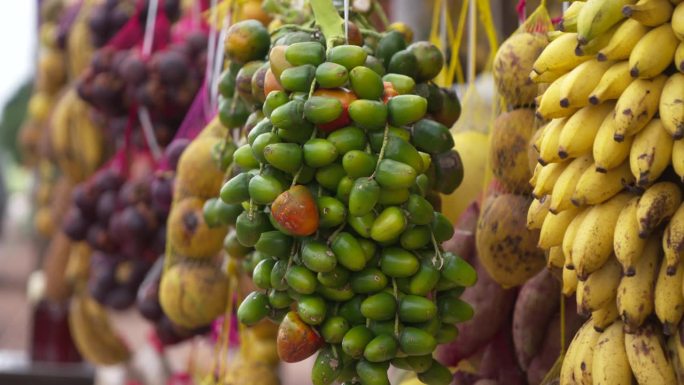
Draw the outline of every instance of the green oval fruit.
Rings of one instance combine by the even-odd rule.
[[[422,41],[411,44],[407,47],[408,51],[412,52],[415,56],[417,60],[417,66],[416,79],[419,81],[424,81],[431,80],[439,74],[444,64],[444,57],[440,49],[431,43],[426,41]]]
[[[290,267],[285,276],[288,286],[298,293],[303,294],[311,294],[315,291],[317,282],[316,277],[312,272],[305,267],[296,265]]]
[[[263,289],[268,289],[271,287],[270,280],[271,272],[276,262],[274,259],[266,258],[259,262],[254,269],[252,275],[252,280],[257,287]]]
[[[436,340],[438,344],[442,344],[449,343],[453,341],[457,338],[459,333],[457,327],[451,324],[443,323],[441,327],[436,336]]]
[[[424,198],[416,194],[411,194],[406,204],[407,217],[409,222],[418,225],[426,225],[432,223],[435,215],[433,206]]]
[[[361,313],[367,318],[376,321],[386,321],[394,318],[397,308],[396,299],[390,294],[386,292],[381,292],[370,296],[361,302]]]
[[[315,176],[317,182],[323,187],[328,190],[332,191],[336,191],[337,187],[340,182],[346,175],[344,168],[338,163],[333,163],[317,170]]]
[[[390,60],[394,54],[406,48],[406,43],[403,36],[400,32],[394,31],[388,31],[379,41],[376,50],[376,56],[383,62],[386,67],[389,65]]]
[[[356,365],[356,371],[361,383],[365,385],[390,385],[387,372],[388,368],[387,363],[372,363],[365,360],[361,360]]]
[[[300,66],[306,64],[317,66],[325,61],[325,47],[321,44],[317,42],[297,42],[288,46],[285,51],[285,56],[289,63],[295,66]]]
[[[220,192],[220,197],[223,202],[230,204],[238,204],[249,199],[249,183],[253,175],[246,173],[241,173],[232,178],[223,185]]]
[[[315,77],[315,67],[311,65],[307,64],[285,69],[280,76],[280,80],[281,84],[285,90],[293,92],[308,92]]]
[[[420,295],[424,296],[434,289],[440,278],[440,271],[434,266],[432,261],[426,258],[424,258],[421,262],[420,266],[416,274],[411,277],[409,283],[408,293],[416,295]]]
[[[236,79],[236,90],[241,99],[248,105],[252,105],[256,103],[256,99],[252,94],[252,79],[255,74],[264,63],[259,60],[254,61],[250,61],[243,66],[237,74]]]
[[[259,162],[263,163],[267,162],[263,154],[263,151],[266,146],[270,144],[279,143],[281,139],[275,134],[270,132],[266,132],[256,137],[251,147],[254,156]]]
[[[361,312],[360,307],[363,300],[363,296],[357,295],[352,299],[344,303],[340,308],[338,314],[343,317],[352,325],[358,325],[363,324],[366,322],[365,318]]]
[[[422,157],[416,148],[409,142],[395,136],[388,136],[388,140],[385,149],[385,158],[394,160],[408,165],[418,172],[422,172],[424,166]]]
[[[420,249],[426,246],[430,243],[431,239],[431,231],[428,226],[422,225],[424,226],[416,226],[408,229],[401,234],[400,239],[400,245],[404,248],[408,250],[415,250]]]
[[[236,223],[236,231],[237,237],[240,243],[245,246],[252,247],[256,244],[261,234],[272,229],[271,225],[266,215],[262,212],[255,212],[251,213],[248,211],[243,211],[238,217]]]
[[[448,323],[455,323],[464,322],[470,320],[473,316],[474,311],[471,305],[457,298],[449,296],[440,295],[437,300],[437,304],[439,313],[443,322]]]
[[[345,175],[338,183],[336,191],[336,196],[339,200],[343,202],[348,203],[350,194],[354,184],[355,180]]]
[[[317,278],[318,282],[325,287],[334,288],[340,288],[344,286],[348,281],[349,277],[349,271],[344,268],[338,264],[332,271],[324,273],[318,273]]]
[[[431,223],[431,229],[437,242],[440,243],[450,240],[454,233],[454,229],[453,226],[447,217],[443,214],[439,212],[435,212],[433,221]]]
[[[421,356],[431,354],[436,347],[436,342],[433,336],[424,330],[412,327],[405,327],[402,332],[399,338],[399,343],[401,350],[409,356]]]
[[[382,79],[376,72],[369,68],[361,66],[359,66],[349,71],[349,77],[352,89],[357,96],[362,99],[377,100],[382,97],[384,90]]]
[[[368,134],[371,148],[374,152],[380,152],[384,141],[384,129],[379,131],[373,131]],[[398,127],[389,126],[387,138],[395,137],[403,140],[409,143],[410,139],[410,131],[404,128]]]
[[[223,247],[225,251],[230,258],[238,260],[243,259],[248,255],[251,250],[251,248],[243,246],[238,240],[235,232],[231,231],[225,238]],[[248,270],[253,270],[253,267]]]
[[[338,99],[324,96],[313,96],[305,102],[304,109],[304,115],[309,122],[316,124],[326,124],[334,121],[342,115],[343,111],[342,103]]]
[[[376,245],[373,241],[366,239],[360,239],[359,242],[363,250],[367,261],[370,261],[375,255],[377,249]]]
[[[268,52],[270,44],[270,35],[267,29],[258,20],[245,20],[234,24],[229,28],[225,40],[225,44],[226,54],[230,60],[240,63],[245,63],[252,60],[263,59]]]
[[[261,253],[270,256],[278,258],[286,258],[290,253],[292,246],[293,239],[280,231],[275,230],[262,233],[259,239],[255,245],[255,249]]]
[[[388,282],[387,276],[378,269],[373,267],[371,267],[352,274],[350,281],[351,287],[354,292],[364,294],[377,292],[384,289],[387,286]]]
[[[413,323],[426,322],[434,318],[437,313],[437,307],[432,301],[424,297],[415,295],[406,295],[401,300],[399,304],[398,314],[401,321]]]
[[[429,119],[422,119],[414,124],[412,134],[412,142],[415,143],[416,147],[422,151],[432,154],[437,154],[445,152],[453,148],[454,144],[453,138],[447,127],[440,123]]]
[[[309,241],[302,247],[301,254],[302,261],[307,268],[315,272],[321,272],[323,273],[332,271],[336,266],[337,261],[334,253],[326,244],[318,241]]]
[[[287,93],[284,91],[276,90],[271,92],[267,95],[262,107],[264,115],[269,118],[271,117],[273,111],[277,108],[287,103],[289,100]]]
[[[236,76],[237,71],[232,71],[230,67],[221,73],[219,80],[219,91],[220,95],[224,98],[230,98],[234,97]]]
[[[404,126],[415,122],[421,119],[425,114],[427,110],[427,101],[425,98],[415,95],[398,95],[388,101],[388,113],[390,123],[395,126]]]
[[[344,267],[352,271],[361,271],[365,266],[366,262],[363,250],[354,236],[346,232],[340,232],[331,243],[331,248],[337,257],[338,262]]]
[[[272,308],[277,309],[289,309],[290,305],[292,304],[293,300],[286,291],[270,290],[268,294],[269,303]]]
[[[461,286],[468,287],[473,286],[477,280],[477,273],[473,267],[466,261],[462,258],[450,252],[443,253],[444,265],[442,269],[442,275],[447,279]]]
[[[380,263],[381,263],[381,269],[387,276],[398,278],[409,277],[415,274],[418,270],[420,266],[420,262],[416,256],[410,252],[400,248],[393,247],[391,248],[387,248],[382,251]]]
[[[380,101],[360,99],[351,103],[349,107],[349,115],[353,122],[362,128],[369,130],[378,130],[384,128],[386,124],[388,116],[388,109],[386,105]]]
[[[399,95],[405,94],[409,94],[413,92],[415,85],[415,81],[410,77],[402,74],[390,73],[383,76],[382,80],[385,82],[390,82]]]
[[[353,298],[355,294],[348,285],[338,288],[332,288],[321,286],[317,287],[317,292],[324,298],[329,301],[340,302],[344,302],[349,300]]]
[[[328,61],[344,66],[349,71],[358,66],[362,66],[365,62],[367,55],[366,51],[361,47],[353,45],[340,45],[329,50],[328,55]]]
[[[317,204],[319,212],[319,226],[322,228],[330,228],[337,227],[345,221],[346,217],[346,209],[343,203],[332,197],[322,196],[317,199]]]
[[[378,200],[380,192],[380,188],[378,184],[374,179],[367,178],[358,178],[355,182],[349,197],[349,212],[351,216],[362,216],[368,214],[375,206]]]
[[[349,322],[345,318],[341,316],[334,316],[326,319],[321,327],[321,334],[327,343],[332,344],[338,344],[342,342],[344,336],[350,328]]]
[[[261,175],[257,175],[250,180],[249,185],[249,194],[251,199],[257,204],[269,204],[275,200],[284,190],[282,185],[274,176]]]
[[[225,99],[219,103],[219,120],[224,127],[231,129],[241,127],[247,120],[250,114],[250,111],[242,100],[234,96],[233,98]]]
[[[338,153],[339,154],[343,155],[352,150],[364,150],[367,142],[363,130],[356,127],[350,126],[332,132],[327,138],[336,148]]]
[[[395,53],[392,57],[389,62],[388,68],[388,72],[393,73],[404,75],[412,78],[416,78],[418,70],[418,60],[415,55],[411,52],[405,49]]]
[[[360,325],[351,328],[343,337],[341,345],[344,352],[353,358],[360,358],[363,354],[364,350],[367,345],[373,338],[373,334],[366,326]]]
[[[406,164],[389,159],[384,159],[379,162],[376,172],[375,178],[380,185],[384,188],[393,189],[410,188],[415,181],[417,173],[412,167]]]
[[[376,219],[376,215],[372,212],[370,212],[362,216],[349,216],[347,222],[357,234],[364,238],[371,238],[371,230],[374,223]]]
[[[291,143],[276,143],[268,145],[264,148],[264,156],[270,165],[280,170],[294,174],[298,171],[302,164],[302,159],[303,157],[301,149],[297,144]]]
[[[248,170],[258,168],[259,164],[258,160],[254,157],[253,153],[249,144],[245,144],[240,147],[236,149],[233,155],[234,163],[238,165],[242,170]]]
[[[330,62],[326,62],[321,64],[316,68],[315,77],[318,84],[323,88],[336,88],[341,87],[348,82],[348,70],[342,65]]]
[[[270,310],[269,305],[268,298],[264,293],[258,292],[252,292],[245,298],[238,308],[237,313],[238,320],[245,325],[251,325],[255,324],[267,316]]]
[[[311,378],[313,385],[330,385],[337,379],[341,372],[343,367],[343,363],[331,346],[324,346],[319,352],[312,369]]]
[[[304,120],[304,102],[297,100],[292,100],[274,109],[270,118],[273,125],[280,129],[301,131],[302,126],[306,126],[311,124]]]
[[[376,219],[371,229],[371,238],[379,242],[386,242],[396,238],[406,229],[407,221],[403,212],[400,208],[391,206],[384,209]]]
[[[278,260],[274,266],[271,272],[271,287],[277,290],[288,290],[288,285],[285,276],[287,272],[288,266],[288,260]]]
[[[377,159],[372,155],[366,152],[358,150],[353,150],[348,152],[343,156],[342,163],[344,169],[349,177],[354,179],[364,177],[369,177],[375,169]]]
[[[407,201],[410,195],[410,189],[388,189],[384,188],[380,190],[380,195],[378,201],[379,205],[400,205]]]
[[[426,371],[422,373],[418,374],[418,379],[423,382],[427,384],[442,385],[448,385],[452,382],[453,376],[449,369],[445,367],[435,360],[433,358],[433,363],[430,368]]]
[[[301,319],[309,325],[319,325],[325,319],[326,311],[326,305],[324,300],[320,297],[311,295],[307,295],[300,299],[297,304],[297,311]]]
[[[332,163],[338,156],[337,150],[333,144],[326,139],[314,138],[306,142],[303,147],[303,154],[305,163],[309,166],[314,168],[318,168],[326,166]]]
[[[398,345],[395,339],[390,335],[382,334],[377,336],[367,344],[364,350],[364,357],[367,361],[376,363],[381,362],[388,361],[396,356]]]

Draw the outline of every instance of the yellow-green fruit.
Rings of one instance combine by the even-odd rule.
[[[531,201],[526,196],[511,194],[503,194],[498,196],[489,198],[483,205],[483,210],[478,222],[476,237],[476,245],[481,262],[491,277],[502,286],[506,288],[520,285],[526,281],[544,267],[546,263],[544,252],[536,246],[540,235],[538,230],[528,230],[526,225],[527,219],[527,212]]]
[[[207,199],[216,196],[220,190],[223,180],[223,173],[220,168],[218,160],[214,158],[214,147],[221,139],[210,137],[202,137],[194,140],[184,151],[179,161],[176,179],[176,190],[174,196],[180,199],[190,196],[205,198]]]
[[[509,112],[502,113],[494,122],[492,127],[489,151],[489,158],[493,173],[504,185],[508,191],[519,193],[529,192],[531,188],[529,181],[532,175],[529,169],[528,154],[528,145],[535,128],[535,120],[534,111],[530,109],[516,109]]]
[[[204,220],[203,209],[204,201],[198,198],[186,198],[181,201],[176,203],[172,208],[167,224],[168,228],[168,241],[173,251],[181,256],[191,258],[210,258],[220,251],[222,247],[224,238],[227,232],[227,227],[223,226],[214,228],[209,228]]]
[[[529,78],[534,63],[539,55],[548,44],[548,39],[545,34],[535,33],[516,33],[503,42],[494,59],[494,78],[499,94],[503,96],[508,104],[516,106],[529,105],[533,103],[538,91],[537,85]]]
[[[159,288],[160,302],[165,314],[176,324],[189,328],[195,328],[207,325],[224,312],[227,302],[228,280],[224,273],[212,264],[180,262],[172,266],[163,274]]]

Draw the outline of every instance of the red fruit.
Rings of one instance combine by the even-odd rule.
[[[313,196],[309,190],[303,185],[297,185],[280,194],[272,204],[271,211],[273,217],[283,231],[295,236],[307,236],[312,234],[318,229],[319,219],[318,209]]]
[[[398,91],[394,88],[391,82],[383,82],[384,87],[383,102],[386,103],[393,97],[399,95]]]
[[[276,77],[273,73],[270,68],[266,72],[264,79],[264,95],[267,96],[270,92],[280,90],[284,90],[284,89]]]
[[[327,133],[333,132],[335,130],[346,126],[351,122],[351,118],[349,116],[348,109],[350,104],[357,99],[356,95],[348,90],[339,88],[337,89],[319,89],[314,92],[313,96],[321,96],[335,98],[339,100],[342,104],[343,110],[340,116],[335,121],[321,125],[317,127]]]
[[[301,361],[311,356],[323,346],[324,342],[323,338],[310,326],[303,322],[296,312],[290,310],[284,318],[279,327],[277,335],[277,349],[280,359],[285,362],[292,363]]]

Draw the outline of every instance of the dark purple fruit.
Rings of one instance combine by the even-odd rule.
[[[179,159],[186,147],[190,144],[190,140],[186,139],[174,139],[167,147],[165,151],[165,156],[171,169],[175,170],[177,167]]]
[[[62,224],[62,228],[65,233],[68,237],[74,241],[81,241],[85,239],[87,235],[88,231],[89,222],[82,216],[80,211],[77,207],[72,207],[67,213],[64,219]]]
[[[156,212],[164,215],[168,215],[173,197],[173,173],[160,173],[155,176],[150,185],[151,195],[151,201],[152,207]]]
[[[113,309],[121,311],[127,309],[135,303],[136,295],[135,291],[125,286],[119,286],[108,292],[106,296],[104,301],[104,305]]]
[[[147,67],[141,56],[134,53],[131,53],[122,61],[118,68],[118,72],[123,79],[130,84],[136,85],[142,83],[147,78]]]
[[[158,321],[164,314],[159,301],[158,293],[161,276],[163,270],[164,258],[159,258],[148,272],[138,290],[136,299],[137,307],[143,317],[151,321]]]
[[[96,210],[98,197],[96,191],[88,184],[80,184],[75,187],[72,194],[72,198],[75,205],[79,210],[84,219],[89,220],[94,220],[96,217]]]
[[[96,224],[91,226],[88,231],[86,238],[91,247],[95,249],[107,253],[116,251],[116,245],[113,241],[108,232],[104,227]]]
[[[102,224],[108,224],[111,217],[114,212],[115,212],[117,204],[117,193],[114,191],[107,191],[102,194],[98,200],[96,210],[96,214],[98,222]]]
[[[167,51],[156,54],[154,58],[156,66],[155,66],[162,83],[170,85],[179,85],[185,80],[189,70],[188,62],[185,56],[179,52],[175,51]]]

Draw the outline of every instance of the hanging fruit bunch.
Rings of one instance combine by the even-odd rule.
[[[464,287],[474,284],[477,273],[462,258],[442,250],[440,243],[452,237],[453,227],[436,209],[438,192],[450,193],[461,182],[462,170],[447,127],[438,121],[450,110],[442,109],[444,92],[429,82],[442,68],[442,54],[427,42],[408,45],[402,33],[365,31],[369,44],[364,48],[364,32],[352,23],[347,24],[349,44],[345,44],[344,22],[328,1],[313,1],[312,5],[320,30],[286,26],[271,39],[267,30],[254,20],[233,24],[226,37],[226,52],[232,64],[221,84],[236,84],[236,95],[226,91],[218,113],[224,126],[236,127],[236,117],[246,117],[247,106],[261,105],[264,117],[246,127],[243,141],[233,154],[232,176],[223,186],[216,206],[227,210],[220,217],[235,225],[234,236],[229,239],[234,249],[252,250],[244,266],[253,266],[252,279],[257,288],[242,301],[237,312],[239,321],[250,326],[267,317],[280,323],[277,345],[280,359],[288,363],[303,360],[320,350],[311,376],[316,385],[356,379],[369,384],[386,384],[389,365],[420,372],[420,378],[434,384],[450,383],[451,373],[431,357],[437,344],[453,340],[457,331],[454,324],[470,318],[473,309],[458,298]],[[422,90],[426,97],[414,94]],[[448,116],[448,125],[456,118]]]
[[[678,228],[682,212],[682,166],[680,151],[684,117],[681,101],[684,95],[682,56],[684,49],[684,3],[647,0],[607,1],[574,2],[563,19],[564,32],[556,35],[534,63],[531,78],[540,83],[550,83],[539,99],[537,114],[550,122],[542,130],[535,144],[541,160],[532,179],[536,201],[530,210],[541,225],[540,245],[548,250],[551,264],[563,270],[563,290],[567,296],[575,295],[579,313],[592,316],[575,337],[563,361],[560,383],[610,383],[675,384],[683,381],[680,329],[683,308],[681,255],[682,233]]]

